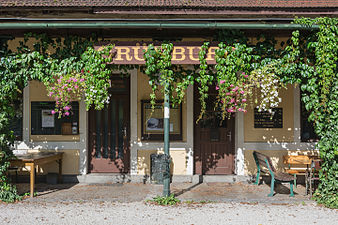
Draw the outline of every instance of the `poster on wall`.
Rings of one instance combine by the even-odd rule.
[[[152,111],[151,103],[146,100],[142,102],[142,139],[153,140],[159,140],[163,139],[164,126],[163,109],[163,102],[158,102],[156,103],[154,111]],[[170,128],[170,137],[174,140],[179,140],[182,136],[182,127],[181,120],[182,118],[181,105],[177,105],[175,106],[171,106],[170,111],[170,120],[169,124]]]
[[[52,110],[42,110],[41,113],[42,117],[42,121],[41,126],[45,128],[51,128],[55,126],[54,119],[54,115],[52,114]]]

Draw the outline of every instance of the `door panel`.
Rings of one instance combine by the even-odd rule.
[[[89,146],[90,152],[89,159],[90,157],[89,166],[90,172],[107,173],[125,173],[129,172],[129,154],[130,156],[129,136],[129,79],[126,83],[125,90],[121,89],[121,78],[117,78],[111,82],[114,88],[114,82],[118,81],[120,90],[111,88],[110,92],[111,94],[110,101],[103,110],[95,110],[91,109],[89,112]]]
[[[194,126],[194,150],[195,172],[197,174],[208,174],[213,175],[230,174],[234,174],[234,118],[233,116],[229,119],[222,121],[220,112],[213,108],[216,100],[216,93],[209,93],[209,98],[207,102],[207,110],[205,116]],[[200,112],[200,105],[198,92],[195,88],[194,105],[194,119],[197,120]]]

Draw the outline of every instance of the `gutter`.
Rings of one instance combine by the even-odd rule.
[[[267,24],[263,23],[251,23],[209,22],[192,22],[188,23],[176,22],[155,21],[153,22],[89,22],[62,22],[56,23],[52,22],[36,23],[26,23],[22,22],[4,23],[0,23],[0,29],[74,29],[78,28],[82,29],[87,28],[123,28],[164,29],[284,29],[288,30],[301,29],[305,29],[309,30],[314,29],[318,29],[317,25],[310,27],[297,24],[293,24],[271,23]]]

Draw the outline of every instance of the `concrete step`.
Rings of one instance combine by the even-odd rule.
[[[77,176],[78,182],[83,183],[151,183],[149,175],[137,175],[123,174],[95,173],[90,174],[82,175]],[[244,182],[249,182],[249,176],[227,175],[173,175],[172,178],[172,183],[202,183],[223,182],[227,183]]]
[[[202,177],[203,183],[223,182],[226,183],[233,183],[240,182],[247,183],[250,181],[250,177],[249,176],[231,175],[203,175],[203,179]]]

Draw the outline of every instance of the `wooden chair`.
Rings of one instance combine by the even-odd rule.
[[[309,169],[309,173],[307,177],[307,183],[309,183],[309,193],[311,197],[312,195],[312,194],[315,190],[315,181],[319,181],[319,171],[321,168],[321,159],[312,159],[311,161],[311,165]]]
[[[271,198],[274,194],[274,186],[276,180],[276,182],[285,183],[289,183],[290,185],[290,197],[294,197],[293,186],[295,181],[294,180],[294,176],[291,175],[286,173],[278,172],[277,172],[272,163],[271,158],[261,153],[254,151],[253,156],[255,160],[257,168],[257,173],[256,180],[255,184],[259,184],[260,173],[262,172],[268,174],[270,174],[271,178],[271,189],[270,194],[267,195]]]

